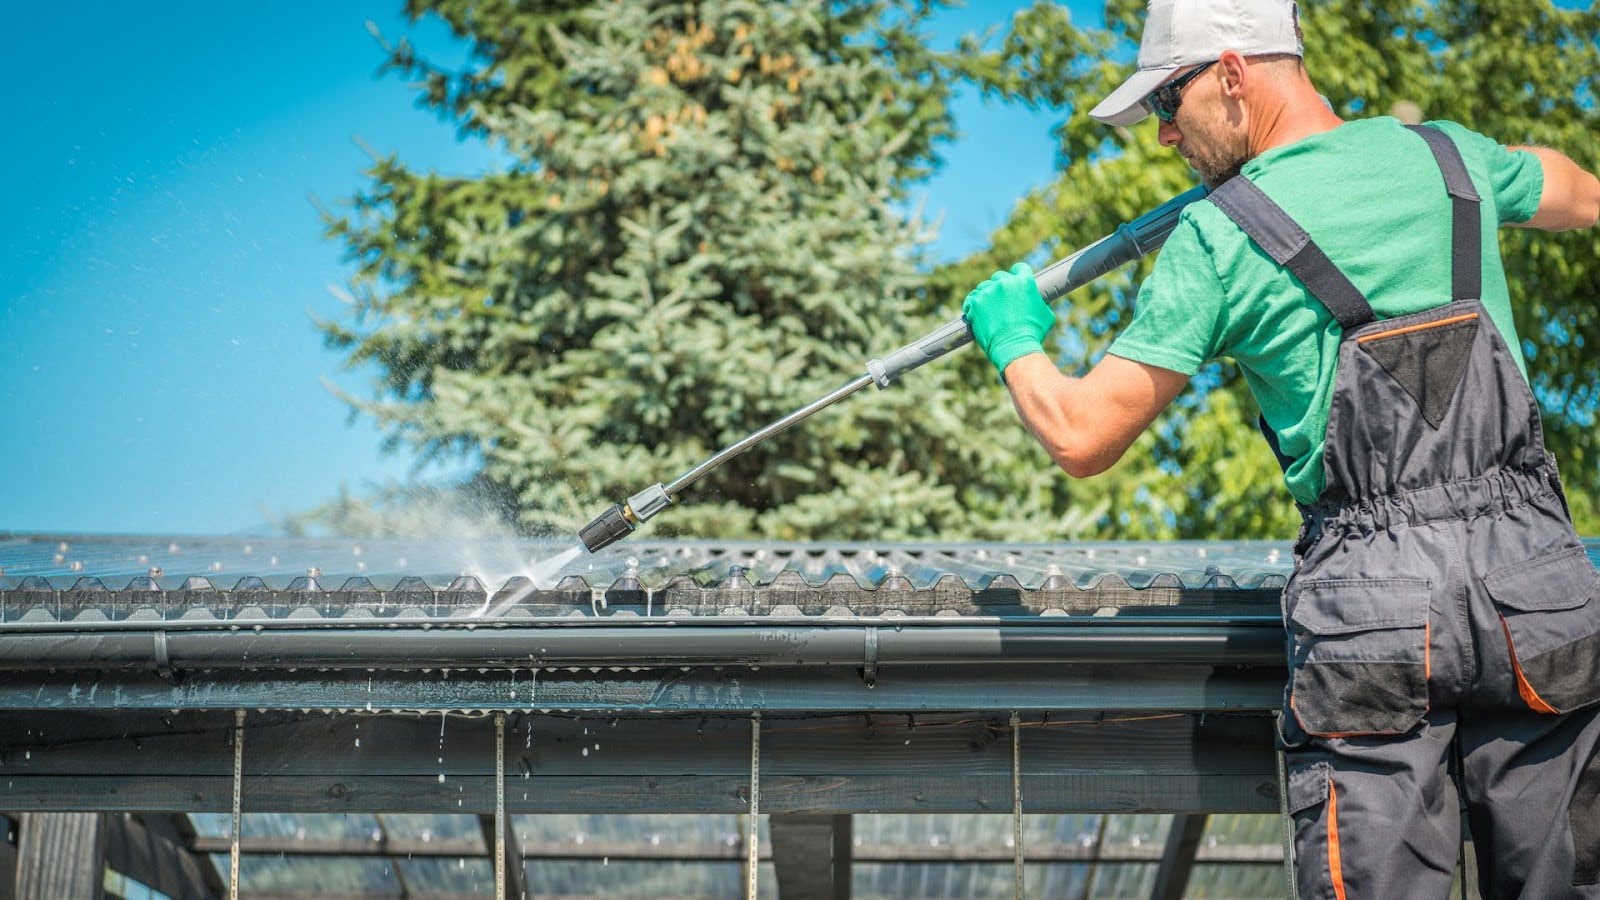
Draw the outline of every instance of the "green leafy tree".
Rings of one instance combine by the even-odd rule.
[[[1437,2],[1328,0],[1301,4],[1308,72],[1339,113],[1346,118],[1395,113],[1454,120],[1506,142],[1561,148],[1592,172],[1600,167],[1595,74],[1600,68],[1600,12],[1557,10],[1546,0],[1441,0]],[[951,302],[992,269],[1019,258],[1056,256],[1109,231],[1119,222],[1195,182],[1177,153],[1158,145],[1153,124],[1111,130],[1087,117],[1088,110],[1120,82],[1136,46],[1145,5],[1135,0],[1111,0],[1104,29],[1079,27],[1060,6],[1039,4],[1017,15],[997,41],[969,41],[970,70],[993,96],[1061,108],[1057,181],[1024,197],[986,250],[937,272],[935,291]],[[1298,521],[1271,456],[1253,425],[1258,412],[1235,366],[1226,362],[1204,370],[1189,391],[1098,485],[1109,505],[1095,528],[1100,535],[1133,538],[1289,537]],[[1600,535],[1600,436],[1592,349],[1600,345],[1600,231],[1559,234],[1503,230],[1502,243],[1520,332],[1551,448],[1563,464],[1571,504],[1581,532]],[[1107,278],[1077,293],[1062,319],[1060,355],[1065,368],[1081,370],[1098,358],[1129,314],[1134,288],[1153,263],[1147,259],[1136,270]],[[967,380],[978,386],[981,372],[969,371]]]
[[[327,221],[356,266],[349,319],[323,323],[327,338],[356,364],[375,360],[384,376],[376,397],[351,402],[426,457],[468,451],[482,458],[482,477],[527,531],[570,531],[612,500],[685,471],[715,450],[838,386],[869,358],[925,331],[955,311],[941,301],[931,309],[918,269],[925,232],[906,212],[909,190],[937,165],[937,147],[952,136],[949,96],[960,57],[931,51],[922,31],[933,4],[905,0],[780,4],[735,0],[527,4],[413,0],[411,16],[438,15],[475,49],[467,72],[441,71],[399,43],[389,65],[423,84],[422,101],[511,160],[502,170],[471,179],[416,172],[396,157],[377,160],[351,212]],[[945,370],[817,417],[708,476],[660,526],[670,534],[847,538],[1062,537],[1090,522],[1004,407],[974,406],[960,370]]]
[[[1142,23],[1143,2],[1110,0],[1103,28],[1074,23],[1064,8],[1042,2],[949,54],[932,51],[922,29],[935,4],[898,0],[773,4],[730,0],[520,4],[458,0],[410,0],[410,15],[442,17],[475,51],[465,71],[440,70],[398,43],[388,65],[422,84],[421,102],[510,160],[481,178],[447,178],[380,158],[348,215],[327,218],[356,266],[349,318],[322,324],[330,342],[384,373],[376,396],[351,402],[423,456],[470,452],[483,460],[472,493],[531,531],[570,531],[607,503],[684,471],[719,447],[835,387],[875,356],[949,318],[974,283],[1020,258],[1042,263],[1079,247],[1195,183],[1179,156],[1157,144],[1154,126],[1106,130],[1086,112],[1125,76]],[[709,477],[657,523],[669,534],[842,539],[1288,537],[1299,522],[1255,425],[1256,407],[1231,363],[1213,364],[1110,473],[1081,483],[1062,476],[1023,430],[982,354],[965,352],[813,419]],[[1406,107],[1460,122],[1508,142],[1554,145],[1595,169],[1597,15],[1525,0],[1329,1],[1302,5],[1310,73],[1342,116],[1359,117]],[[1600,534],[1600,439],[1595,434],[1596,386],[1585,353],[1600,342],[1600,234],[1509,233],[1503,237],[1515,305],[1552,448],[1561,458],[1581,530]],[[926,230],[903,210],[953,134],[949,91],[965,79],[997,99],[1060,110],[1057,181],[1022,197],[984,251],[924,274]],[[1052,347],[1067,370],[1087,368],[1126,321],[1149,259],[1073,294]]]

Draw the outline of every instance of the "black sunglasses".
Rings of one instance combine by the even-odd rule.
[[[1163,123],[1172,124],[1181,105],[1181,93],[1184,87],[1214,64],[1213,61],[1202,64],[1179,77],[1158,87],[1142,98],[1140,102],[1148,112],[1155,116]]]

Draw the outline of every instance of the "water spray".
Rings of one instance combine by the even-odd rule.
[[[833,404],[874,384],[882,390],[907,373],[971,342],[973,337],[965,318],[956,318],[934,331],[880,359],[867,361],[867,373],[821,398],[733,443],[668,484],[654,484],[606,510],[577,533],[581,544],[592,554],[627,536],[644,523],[677,501],[679,495],[721,465]],[[1175,227],[1181,210],[1209,193],[1205,187],[1197,187],[1170,200],[1079,251],[1056,262],[1037,273],[1036,280],[1043,299],[1052,303],[1079,287],[1162,246]]]

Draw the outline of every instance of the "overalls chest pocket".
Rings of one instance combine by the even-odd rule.
[[[1523,701],[1534,711],[1553,714],[1563,713],[1600,701],[1600,576],[1580,545],[1498,569],[1482,579],[1500,615],[1518,691]]]
[[[1310,734],[1325,737],[1405,733],[1420,721],[1428,710],[1428,630],[1431,584],[1425,579],[1389,578],[1381,579],[1333,579],[1299,582],[1285,598],[1291,643],[1291,679],[1290,706],[1302,729]]]

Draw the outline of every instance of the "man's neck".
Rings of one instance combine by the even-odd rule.
[[[1249,139],[1249,150],[1252,158],[1266,151],[1297,142],[1309,136],[1337,128],[1343,121],[1324,102],[1308,82],[1266,97],[1252,115]]]

